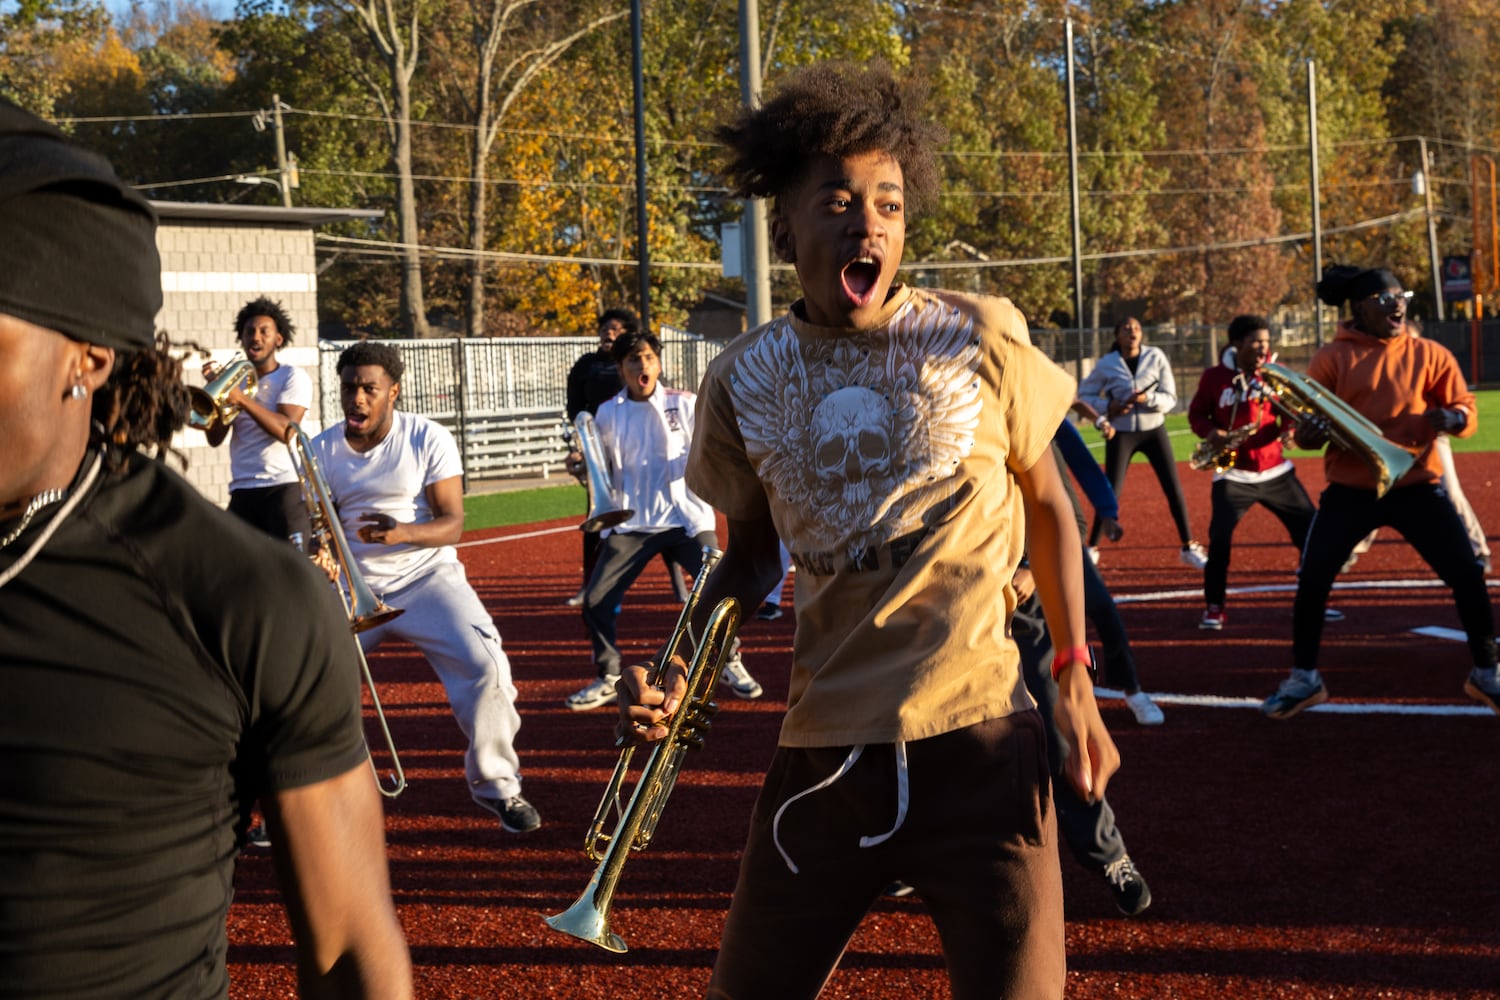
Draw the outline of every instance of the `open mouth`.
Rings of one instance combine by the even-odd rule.
[[[841,272],[841,280],[844,293],[857,306],[866,306],[873,300],[882,269],[879,259],[871,254],[865,254],[855,258],[845,265]]]
[[[368,421],[368,415],[355,412],[348,412],[346,415],[346,424],[349,429],[357,431],[362,430],[366,425]]]

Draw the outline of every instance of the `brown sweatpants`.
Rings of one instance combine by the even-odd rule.
[[[1065,969],[1061,882],[1043,725],[1034,710],[907,744],[909,808],[900,828],[882,843],[860,847],[861,837],[880,837],[896,824],[898,795],[896,746],[868,745],[850,770],[827,787],[800,798],[785,810],[773,840],[773,819],[785,801],[836,774],[851,748],[778,748],[757,803],[708,996],[717,1000],[791,1000],[815,997],[830,976],[858,923],[888,884],[899,879],[917,888],[939,931],[955,1000],[1054,1000],[1063,996]],[[792,873],[781,851],[799,868]]]

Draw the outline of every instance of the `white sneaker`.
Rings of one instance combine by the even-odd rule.
[[[1180,553],[1181,562],[1194,569],[1203,569],[1206,565],[1206,551],[1203,546],[1195,541],[1190,541],[1187,545],[1183,546]]]
[[[1164,716],[1160,708],[1152,701],[1147,693],[1141,689],[1132,694],[1127,694],[1124,699],[1138,724],[1144,726],[1155,726],[1163,724]]]
[[[590,710],[616,701],[615,678],[598,678],[565,699],[565,706],[574,711]]]
[[[1087,553],[1092,563],[1097,566],[1100,558],[1100,552],[1098,546],[1087,546]]]
[[[738,698],[750,700],[758,698],[763,694],[763,688],[746,669],[739,654],[735,652],[726,663],[721,674],[720,682],[730,687]]]

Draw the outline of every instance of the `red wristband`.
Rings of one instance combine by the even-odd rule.
[[[1085,645],[1058,651],[1054,656],[1051,668],[1053,680],[1057,681],[1063,669],[1070,664],[1081,663],[1088,669],[1091,675],[1093,671],[1093,661],[1090,648]]]

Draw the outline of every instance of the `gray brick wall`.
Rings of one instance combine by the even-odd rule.
[[[157,244],[162,260],[164,302],[156,323],[179,346],[194,342],[221,360],[238,350],[232,323],[242,305],[262,294],[283,304],[298,331],[294,346],[281,354],[283,362],[299,365],[317,385],[317,312],[314,234],[307,226],[253,224],[233,225],[168,218],[158,227]],[[186,477],[216,504],[227,504],[230,475],[227,447],[210,448],[199,431],[181,431],[173,444],[190,459]],[[201,385],[201,357],[190,351],[183,360],[188,384]],[[316,401],[308,416],[315,420],[318,412]]]

